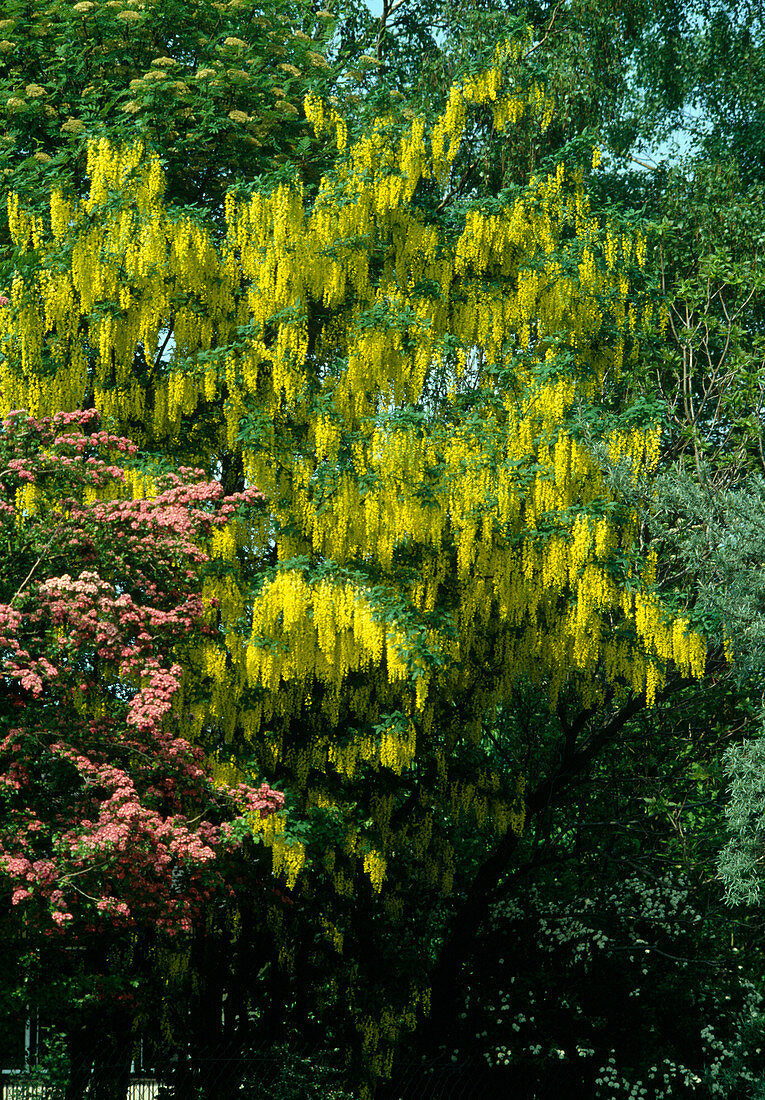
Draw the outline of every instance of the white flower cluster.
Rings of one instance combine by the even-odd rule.
[[[587,1081],[594,1100],[655,1100],[732,1097],[733,1082],[749,1086],[745,1095],[756,1095],[752,1086],[765,1084],[765,1056],[751,1038],[765,1019],[765,999],[738,974],[742,967],[724,937],[713,938],[710,950],[734,965],[711,968],[697,957],[699,925],[703,918],[697,889],[677,870],[660,873],[606,876],[583,897],[571,892],[569,881],[530,887],[522,896],[503,898],[492,907],[484,929],[484,952],[495,961],[489,966],[477,958],[475,972],[467,975],[465,1003],[461,1018],[472,1037],[472,1049],[505,1080],[538,1081],[539,1091],[568,1073]],[[655,1010],[671,1014],[665,996],[676,997],[681,1014],[689,1004],[694,1017],[679,1019],[677,1036],[658,1034],[650,1050],[644,1050]],[[613,1004],[628,1004],[635,1023],[613,1017]],[[605,999],[601,1010],[596,999],[601,988]]]

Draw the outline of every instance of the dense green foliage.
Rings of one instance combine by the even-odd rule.
[[[512,77],[518,97],[542,87],[557,107],[546,129],[529,112],[499,133],[486,103],[475,110],[445,182],[419,187],[416,216],[454,243],[470,210],[498,214],[559,163],[589,172],[595,144],[604,161],[589,181],[593,214],[621,232],[646,234],[647,264],[629,275],[655,319],[617,381],[608,374],[600,397],[567,424],[593,447],[615,503],[637,515],[635,558],[657,554],[657,589],[666,606],[704,628],[710,649],[704,680],[693,684],[671,669],[654,708],[638,693],[584,698],[568,683],[550,710],[547,675],[524,677],[500,700],[476,676],[471,700],[442,704],[437,722],[450,738],[469,723],[478,734],[460,747],[464,775],[491,774],[505,793],[525,777],[525,830],[497,832],[472,817],[451,816],[447,797],[430,827],[453,863],[449,890],[440,889],[406,854],[394,907],[386,911],[360,873],[352,903],[335,896],[321,858],[349,825],[330,813],[299,816],[299,783],[294,785],[289,837],[306,845],[304,885],[275,885],[258,860],[242,858],[231,872],[232,895],[211,905],[182,944],[163,941],[150,929],[123,931],[104,947],[61,954],[56,941],[22,946],[14,925],[14,958],[0,969],[0,1009],[21,1019],[21,1001],[58,1026],[72,1009],[63,1047],[50,1043],[50,1060],[74,1100],[88,1084],[72,1067],[91,1047],[102,1063],[143,1036],[146,1062],[188,1048],[209,1065],[223,1051],[241,1057],[277,1049],[283,1064],[269,1096],[333,1095],[343,1074],[352,1096],[374,1086],[383,1097],[471,1086],[487,1095],[725,1097],[748,1100],[765,1095],[765,991],[761,899],[765,822],[765,741],[762,730],[763,590],[765,339],[762,204],[765,181],[762,14],[757,5],[657,0],[507,4],[383,0],[381,17],[349,4],[222,3],[137,0],[30,3],[6,0],[0,23],[0,173],[26,209],[41,214],[55,185],[86,194],[88,139],[144,140],[163,157],[169,208],[222,235],[223,198],[230,188],[241,198],[299,179],[309,198],[339,155],[331,141],[313,136],[303,105],[306,94],[330,100],[357,139],[383,114],[391,147],[416,116],[433,125],[454,82],[488,68],[498,42],[530,36]],[[166,465],[201,457],[230,492],[244,487],[240,444],[219,429],[228,392],[223,388],[170,434],[147,439]],[[644,476],[608,460],[598,415],[622,424],[662,423],[658,473]],[[359,1036],[359,1015],[379,1016],[381,1003],[409,1013],[387,1081]],[[240,1084],[259,1097],[274,1063],[254,1061],[225,1077],[190,1066],[171,1085],[213,1099]],[[4,202],[0,215],[0,294],[38,260],[11,247]],[[373,799],[384,793],[368,768],[356,779],[354,829],[373,836]],[[462,392],[459,414],[481,428],[492,401],[492,380]],[[327,722],[319,692],[286,729],[297,745]],[[395,806],[401,821],[438,782],[436,757]],[[281,451],[304,447],[304,424],[287,421],[286,406],[274,421]],[[424,438],[442,393],[436,388],[411,414]],[[411,976],[431,989],[430,1012],[407,1009]],[[262,411],[249,407],[241,425],[245,447],[263,431]],[[55,1004],[35,996],[51,966],[63,974]],[[311,315],[308,336],[312,357],[330,312],[321,306]],[[344,708],[334,735],[344,744],[362,727]],[[162,353],[151,367],[143,348],[136,361],[155,383],[166,374]],[[239,768],[255,767],[247,747],[235,742],[224,752]],[[688,156],[661,159],[678,127]],[[201,735],[218,754],[223,740],[212,719]],[[276,564],[264,553],[247,564],[253,575]],[[346,940],[343,958],[332,945],[342,926]],[[509,365],[525,358],[507,345]],[[339,856],[345,874],[354,853]],[[4,1055],[18,1060],[19,1040]]]

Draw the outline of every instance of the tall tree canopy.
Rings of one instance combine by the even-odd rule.
[[[309,93],[304,105],[323,159],[336,161],[314,187],[295,176],[229,191],[224,222],[167,201],[161,157],[143,139],[120,145],[101,137],[88,145],[86,190],[55,183],[45,210],[9,193],[10,300],[0,319],[2,410],[23,406],[35,415],[90,406],[155,454],[140,491],[149,491],[167,463],[193,461],[233,486],[258,486],[268,503],[214,537],[206,596],[218,600],[226,650],[202,643],[191,658],[191,675],[210,689],[193,704],[189,736],[203,746],[218,778],[263,775],[291,798],[288,830],[274,846],[274,868],[292,892],[292,906],[272,900],[268,919],[282,965],[325,1002],[338,1027],[358,1036],[358,1055],[372,1080],[388,1073],[397,1041],[427,1010],[432,961],[419,945],[441,919],[439,902],[453,891],[457,845],[467,829],[479,838],[486,861],[524,827],[524,761],[504,759],[490,735],[493,711],[531,681],[566,713],[578,713],[565,742],[571,753],[592,715],[656,695],[671,669],[699,677],[706,649],[687,614],[665,611],[656,593],[654,560],[643,552],[635,507],[614,489],[605,467],[616,463],[633,486],[652,474],[659,450],[656,408],[623,402],[625,373],[662,316],[646,289],[644,237],[621,228],[591,207],[582,168],[560,167],[490,199],[453,202],[454,169],[465,137],[478,123],[499,135],[525,118],[543,132],[554,116],[554,104],[524,66],[531,44],[523,38],[499,44],[490,67],[455,82],[435,122],[380,116],[357,132],[331,102]]]

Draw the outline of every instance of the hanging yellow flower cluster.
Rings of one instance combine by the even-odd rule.
[[[1,367],[4,409],[21,405],[36,416],[76,407],[90,394],[106,419],[144,423],[151,434],[151,406],[147,407],[147,396],[152,399],[156,432],[166,429],[168,417],[196,408],[198,385],[182,377],[167,378],[153,394],[136,374],[136,354],[152,364],[160,333],[171,327],[177,355],[210,347],[213,338],[229,332],[235,319],[230,287],[219,279],[220,262],[208,232],[190,218],[172,219],[162,201],[164,178],[158,156],[147,156],[139,145],[117,149],[104,140],[90,144],[88,156],[89,196],[83,201],[68,199],[57,189],[50,197],[50,232],[43,230],[43,219],[20,212],[16,195],[8,196],[9,229],[19,253],[39,250],[43,261],[31,280],[17,274],[12,280],[10,308],[3,317],[4,361]],[[47,366],[45,386],[40,384],[40,365]],[[6,368],[9,360],[22,369],[20,374]],[[115,194],[130,199],[114,204]]]

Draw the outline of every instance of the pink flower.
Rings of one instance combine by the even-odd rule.
[[[35,895],[48,899],[53,926],[93,927],[93,921],[146,922],[174,933],[189,931],[206,901],[227,888],[223,860],[253,812],[265,816],[281,808],[283,796],[266,786],[216,790],[204,770],[204,750],[182,736],[188,717],[181,693],[185,670],[172,656],[185,653],[187,641],[212,635],[208,602],[202,600],[199,564],[207,560],[203,541],[241,506],[262,499],[254,489],[227,499],[220,483],[207,481],[202,470],[183,469],[158,479],[158,495],[149,500],[128,499],[122,456],[136,453],[134,444],[102,429],[97,411],[86,410],[35,420],[18,410],[6,417],[0,439],[11,490],[0,480],[0,528],[14,546],[20,535],[42,550],[55,530],[56,555],[43,555],[36,573],[14,606],[0,604],[0,637],[10,705],[19,712],[1,744],[0,785],[13,810],[0,820],[0,869],[10,880],[14,906]],[[57,475],[64,486],[58,504],[39,516],[18,516],[14,497],[20,481],[33,485]],[[68,801],[54,801],[38,776],[58,770],[67,775]],[[173,873],[183,871],[183,896],[173,889]],[[68,572],[54,576],[51,561],[66,561]],[[101,499],[89,501],[90,490],[105,490]]]

